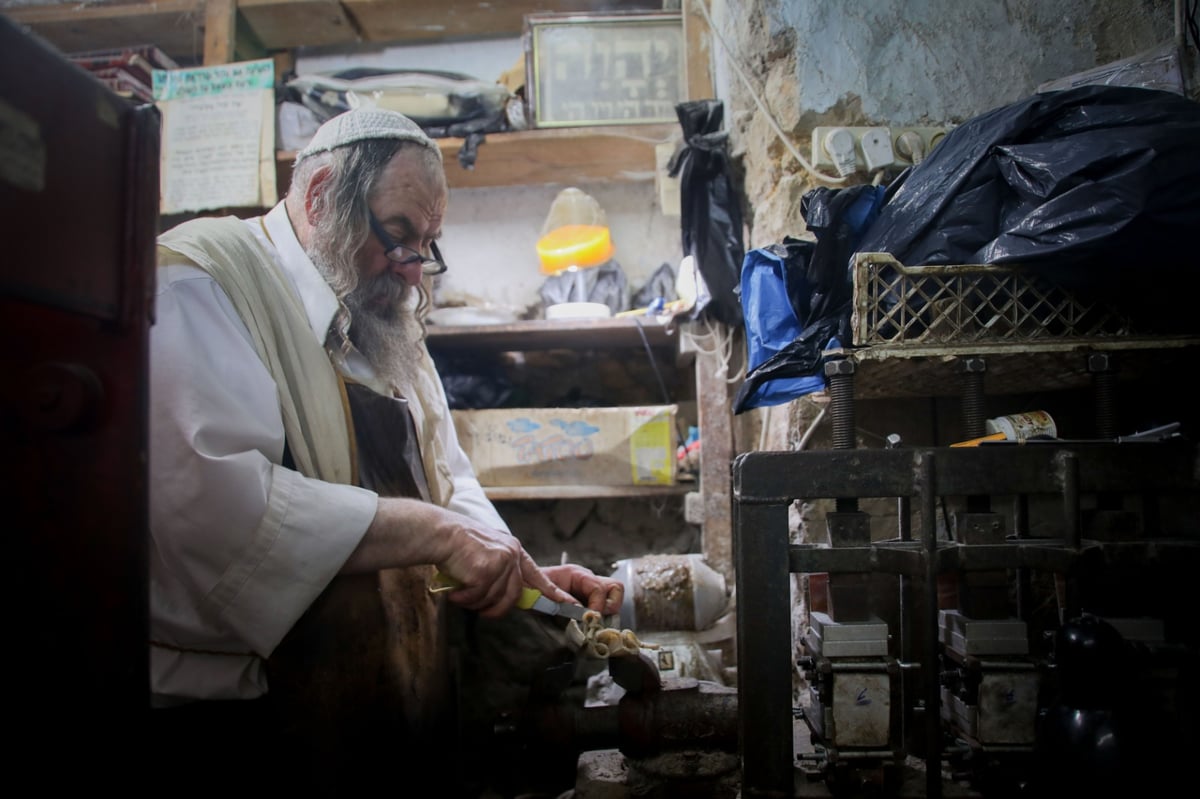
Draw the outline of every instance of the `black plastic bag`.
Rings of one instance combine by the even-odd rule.
[[[721,130],[723,119],[723,103],[717,100],[682,102],[675,107],[683,131],[684,145],[668,163],[668,175],[680,178],[682,243],[683,255],[694,257],[699,274],[704,281],[711,299],[706,303],[698,303],[692,313],[693,320],[705,315],[731,326],[742,325],[742,311],[738,295],[740,272],[744,254],[742,213],[732,179],[728,150],[728,133]]]
[[[805,274],[816,243],[787,238],[784,243],[748,251],[743,264],[741,290],[747,347],[747,376],[739,388],[734,406],[735,414],[752,408],[775,405],[824,388],[824,378],[819,372],[821,339],[827,338],[830,330],[810,328],[805,336],[804,313],[813,292]]]
[[[449,408],[453,410],[491,409],[503,407],[514,391],[513,384],[500,366],[453,358],[434,358],[446,396]]]
[[[575,271],[567,271],[547,277],[539,289],[539,295],[544,309],[552,305],[570,302],[588,302],[606,304],[613,315],[629,309],[629,290],[627,278],[621,265],[613,258],[596,267]]]
[[[1152,329],[1162,332],[1192,326],[1199,273],[1191,263],[1200,219],[1200,104],[1170,92],[1134,87],[1085,86],[1033,96],[985,113],[950,131],[927,158],[892,181],[880,217],[864,236],[858,251],[889,253],[906,265],[1022,263],[1090,299],[1110,301]]]
[[[637,309],[651,307],[657,302],[664,304],[677,299],[675,272],[668,263],[664,262],[659,267],[642,286],[633,293],[630,302],[631,309]]]

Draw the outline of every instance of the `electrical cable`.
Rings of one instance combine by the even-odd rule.
[[[795,447],[795,451],[801,451],[805,449],[819,425],[825,419],[829,405],[822,405],[818,414],[809,425]]]
[[[703,337],[686,331],[683,332],[696,350],[707,355],[712,355],[719,358],[721,364],[718,374],[725,374],[727,384],[732,384],[740,381],[745,373],[745,363],[739,370],[737,374],[732,377],[728,376],[729,365],[732,361],[733,335],[732,330],[727,337],[722,337],[719,329],[714,329],[707,317],[700,317],[707,330],[707,334]],[[707,339],[716,339],[716,345],[711,349],[707,349],[699,343]]]
[[[766,449],[766,442],[768,431],[770,425],[771,413],[773,406],[767,406],[765,410],[762,418],[757,449],[758,451],[762,451]]]
[[[789,152],[811,176],[820,181],[832,184],[842,184],[846,182],[846,177],[826,175],[820,172],[807,160],[801,155],[773,117],[737,61],[732,51],[711,19],[704,0],[693,0],[693,5],[699,9],[714,36],[720,44],[735,72],[742,81],[747,91],[781,142]]]
[[[658,366],[641,321],[635,315],[632,318],[636,326],[648,358],[649,362],[658,384],[663,400],[664,404],[671,404],[670,396]]]
[[[641,321],[634,315],[633,320],[639,333],[651,367],[656,379],[665,405],[673,404],[658,366]],[[676,433],[678,442],[685,442],[688,438],[682,427],[682,420],[676,415],[675,419]]]

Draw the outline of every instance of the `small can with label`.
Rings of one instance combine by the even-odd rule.
[[[1054,420],[1047,412],[1039,410],[1001,416],[986,420],[985,429],[987,434],[1003,433],[1006,440],[1015,441],[1021,441],[1036,437],[1057,438],[1057,429]]]

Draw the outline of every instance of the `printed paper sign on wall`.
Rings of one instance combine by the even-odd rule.
[[[276,204],[274,142],[274,63],[269,59],[178,70],[155,70],[153,74],[153,94],[163,117],[160,212],[166,214],[234,207],[266,207]]]

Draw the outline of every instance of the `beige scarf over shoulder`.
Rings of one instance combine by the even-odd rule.
[[[256,351],[278,385],[280,406],[288,443],[298,470],[307,476],[344,484],[353,483],[352,451],[341,382],[321,342],[314,337],[303,307],[270,255],[243,222],[233,216],[218,219],[202,218],[184,223],[159,237],[159,262],[179,260],[161,250],[177,254],[211,275],[226,293],[249,330]]]

